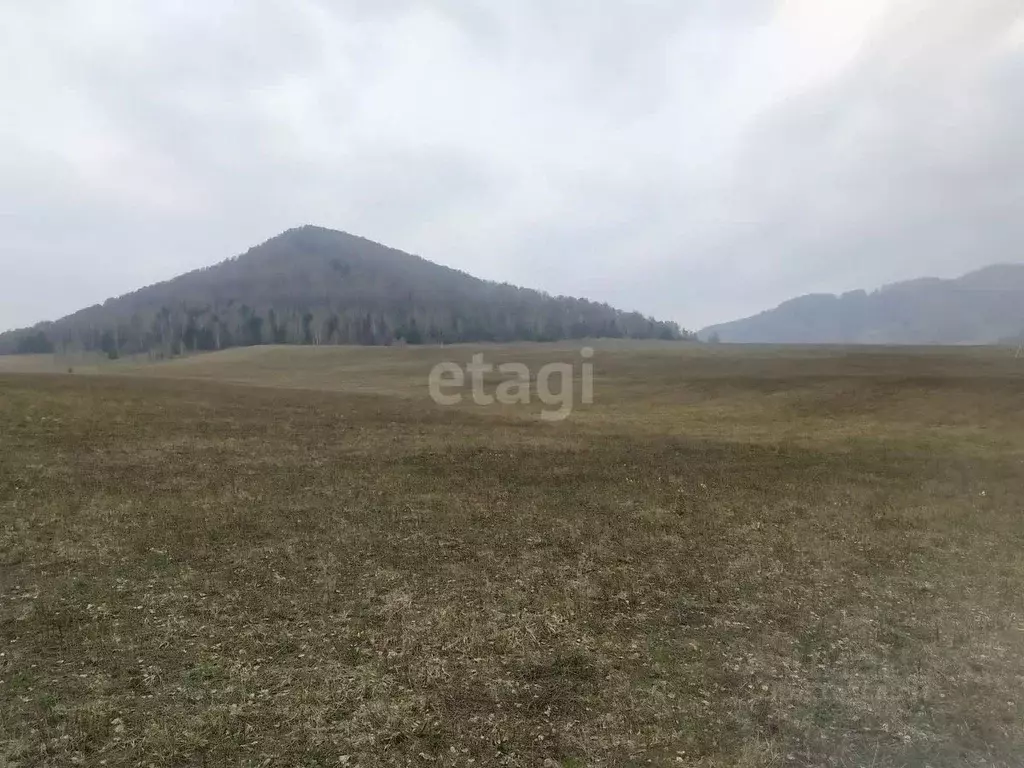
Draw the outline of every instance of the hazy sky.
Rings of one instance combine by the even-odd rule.
[[[236,254],[290,227],[308,222],[349,231],[485,277],[601,300],[696,327],[753,313],[799,293],[869,287],[925,274],[951,276],[994,261],[1024,261],[1024,4],[1019,0],[240,0],[86,0],[0,0],[0,329],[33,323]]]

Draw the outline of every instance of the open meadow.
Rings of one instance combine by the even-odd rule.
[[[440,407],[427,394],[432,365],[484,353],[489,362],[568,363],[580,370],[579,344],[376,348],[256,346],[168,361],[70,362],[51,358],[0,358],[0,766],[702,766],[1018,766],[1024,764],[1024,362],[1007,349],[749,348],[662,343],[596,342],[593,405],[575,400],[571,417],[555,424],[538,418],[543,404]]]

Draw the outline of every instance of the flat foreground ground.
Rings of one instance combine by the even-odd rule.
[[[595,401],[557,425],[537,419],[538,405],[440,408],[427,398],[427,370],[440,359],[468,360],[472,348],[385,350],[259,348],[156,364],[119,363],[87,373],[0,373],[0,765],[309,766],[1018,766],[1024,763],[1024,363],[1005,351],[775,350],[605,344],[596,353]],[[485,348],[493,360],[581,362],[572,346]]]

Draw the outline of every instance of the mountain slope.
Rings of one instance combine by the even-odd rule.
[[[0,335],[0,353],[101,350],[112,356],[148,352],[164,357],[188,351],[263,344],[371,344],[535,340],[593,337],[680,338],[683,334],[674,323],[663,323],[597,303],[488,282],[352,235],[312,226],[290,230],[237,257],[90,307],[57,321]]]
[[[894,284],[873,292],[855,291],[838,296],[827,294],[808,295],[788,301],[776,308],[745,319],[709,327],[700,332],[701,339],[717,338],[724,342],[755,343],[928,344],[990,344],[1019,338],[1024,330],[1024,264],[993,265],[952,280],[926,278]]]

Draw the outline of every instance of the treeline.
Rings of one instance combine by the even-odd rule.
[[[676,325],[577,298],[555,297],[532,290],[487,282],[351,235],[306,226],[283,234],[239,257],[106,302],[54,322],[0,336],[0,353],[101,352],[112,358],[143,353],[160,357],[262,344],[342,344],[371,345],[533,341],[593,338],[681,339],[692,337]]]
[[[681,339],[687,337],[675,324],[656,321],[634,313],[612,318],[588,318],[583,314],[528,316],[498,310],[486,316],[465,315],[456,311],[440,317],[426,312],[408,314],[352,310],[300,310],[256,309],[244,303],[231,303],[223,307],[163,307],[152,317],[134,314],[128,320],[105,327],[46,324],[16,335],[0,352],[24,354],[43,353],[101,352],[112,358],[143,353],[169,358],[186,353],[265,344],[340,345],[438,344],[473,342],[546,341],[591,338]]]

